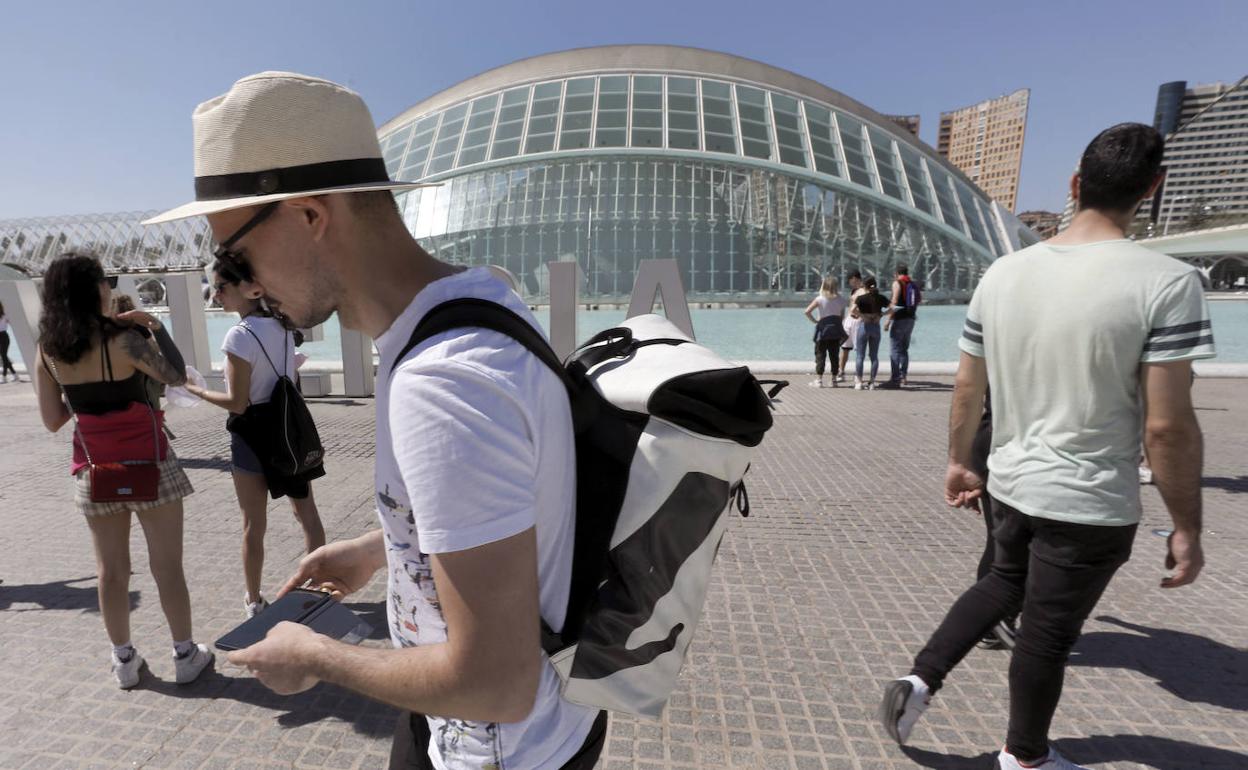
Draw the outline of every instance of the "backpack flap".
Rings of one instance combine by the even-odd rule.
[[[706,438],[658,419],[650,419],[642,435],[629,472],[625,497],[613,532],[603,580],[580,631],[577,644],[550,657],[564,683],[563,697],[585,705],[652,717],[659,717],[674,688],[704,605],[714,559],[730,518],[729,502],[754,453],[751,448],[732,441]]]
[[[707,436],[730,439],[748,446],[757,446],[772,423],[769,400],[748,368],[730,362],[708,348],[695,342],[662,316],[650,314],[629,318],[618,328],[602,333],[574,355],[573,360],[580,360],[590,365],[589,374],[598,388],[609,401],[626,410],[655,416]],[[603,352],[613,344],[612,357],[604,357]],[[631,338],[627,344],[620,345],[620,338]]]

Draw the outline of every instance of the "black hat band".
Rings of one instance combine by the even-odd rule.
[[[318,163],[253,172],[197,177],[195,181],[196,201],[207,201],[276,194],[293,193],[364,184],[391,183],[383,158],[362,158]]]

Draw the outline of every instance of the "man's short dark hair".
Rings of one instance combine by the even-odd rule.
[[[1079,172],[1079,207],[1118,212],[1132,210],[1144,197],[1160,172],[1165,140],[1155,128],[1139,123],[1122,123],[1104,130],[1093,139],[1082,155]]]
[[[903,276],[908,276],[908,265],[904,263],[900,263],[896,266],[895,271],[896,275]]]
[[[349,196],[349,200],[352,211],[358,216],[363,219],[375,221],[399,213],[397,202],[392,192],[384,190],[354,193]]]
[[[848,279],[854,279],[856,278],[860,280],[862,279],[861,271],[857,270],[852,270],[848,275]]]

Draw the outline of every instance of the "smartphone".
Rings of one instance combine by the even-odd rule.
[[[225,651],[243,649],[264,639],[268,632],[279,623],[286,621],[300,623],[332,638],[354,644],[369,636],[372,631],[371,625],[363,621],[350,610],[333,600],[328,592],[306,589],[293,589],[253,617],[247,620],[214,642],[216,648]]]

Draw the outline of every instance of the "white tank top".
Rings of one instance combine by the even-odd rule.
[[[830,299],[821,294],[816,297],[816,301],[819,312],[820,319],[836,316],[843,316],[847,305],[846,299],[838,295]]]

